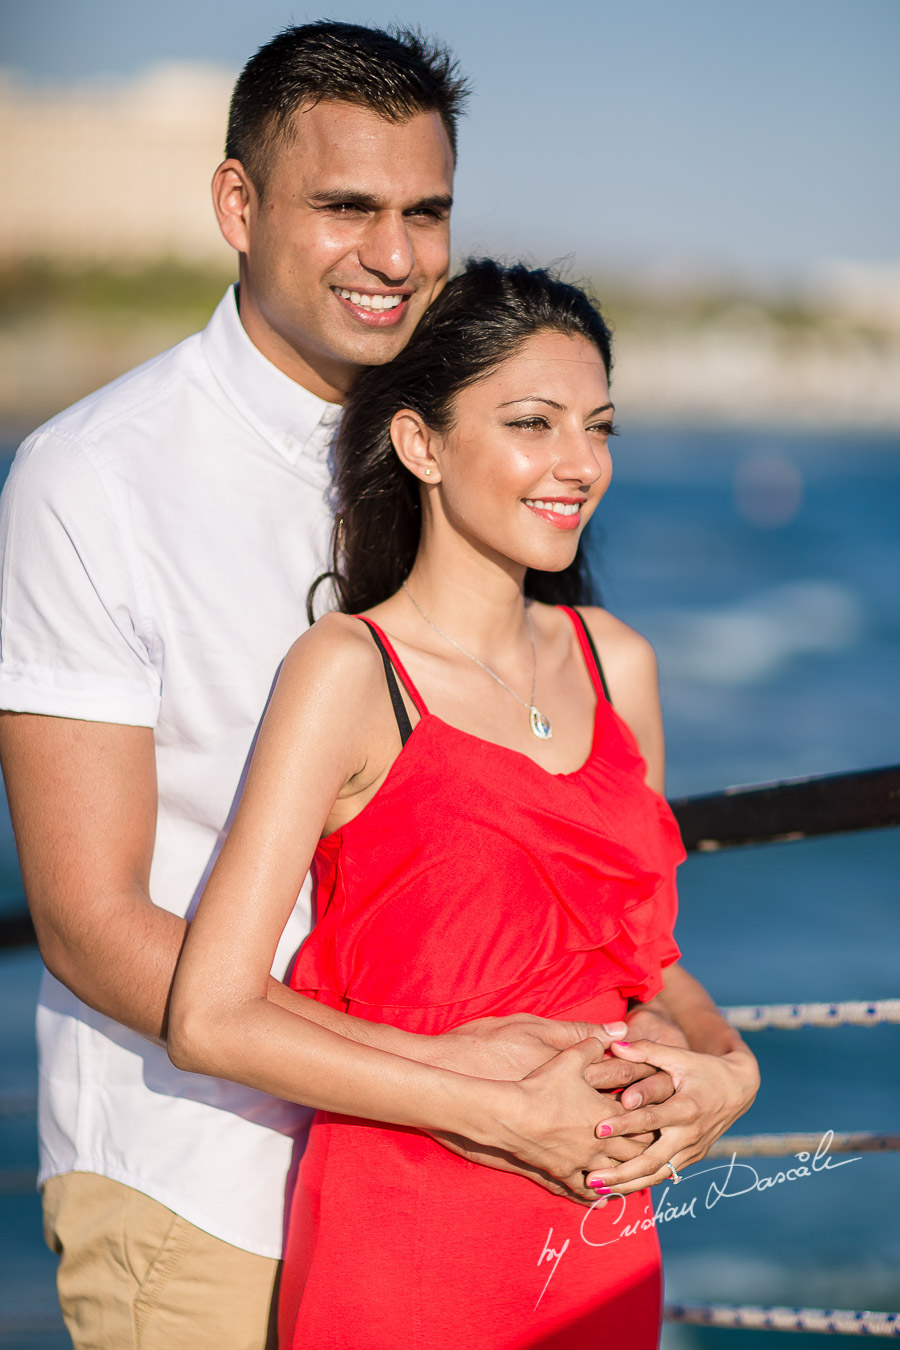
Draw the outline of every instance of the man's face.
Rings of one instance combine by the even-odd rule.
[[[445,283],[449,267],[449,219],[454,161],[447,133],[437,112],[420,113],[401,123],[390,122],[370,109],[339,101],[322,101],[296,115],[293,138],[275,149],[269,179],[261,199],[251,192],[241,270],[241,317],[252,339],[275,364],[321,397],[340,400],[363,367],[387,362],[407,343],[419,319]]]

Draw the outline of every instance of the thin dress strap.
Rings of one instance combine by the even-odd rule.
[[[427,708],[385,633],[375,622],[362,616],[356,615],[368,627],[381,654],[392,704],[401,737],[401,742],[405,745],[413,729],[397,683],[396,674],[401,680],[421,717],[427,715]]]
[[[612,700],[597,649],[590,632],[580,612],[576,609],[565,606],[561,606],[571,619],[589,670],[596,671],[604,695],[608,703],[612,706]]]

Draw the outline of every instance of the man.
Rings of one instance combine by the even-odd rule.
[[[456,119],[466,91],[447,52],[416,37],[326,22],[284,31],[251,59],[235,87],[224,162],[214,176],[213,197],[222,233],[240,255],[239,299],[229,290],[205,330],[55,418],[23,444],[2,501],[1,753],[28,899],[47,969],[39,1006],[41,1171],[47,1240],[60,1255],[58,1292],[76,1347],[263,1347],[281,1246],[284,1185],[303,1111],[237,1086],[176,1071],[163,1049],[168,993],[187,922],[225,828],[278,661],[302,628],[306,590],[324,564],[329,528],[327,450],[343,396],[362,367],[387,361],[400,349],[447,277]],[[468,1072],[515,1077],[588,1033],[583,1026],[507,1020],[441,1039],[440,1061]],[[303,1000],[272,980],[272,996],[348,1037],[407,1054],[397,1035]],[[305,898],[285,932],[274,967],[280,977],[310,923]]]

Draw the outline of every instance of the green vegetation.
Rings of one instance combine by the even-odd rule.
[[[48,263],[34,262],[0,270],[0,323],[10,323],[26,317],[82,314],[86,317],[119,316],[138,313],[147,318],[185,320],[191,326],[202,326],[214,308],[232,274],[220,268],[193,266],[169,260],[126,271],[97,267],[61,268]]]
[[[0,269],[0,322],[51,314],[98,317],[140,313],[147,317],[203,323],[237,270],[165,260],[127,270],[100,267],[67,267],[36,261]],[[695,329],[733,317],[755,315],[782,329],[802,330],[821,326],[822,313],[788,296],[768,301],[752,294],[718,289],[660,292],[601,275],[587,282],[616,327],[628,327],[650,321],[667,326],[672,323]]]

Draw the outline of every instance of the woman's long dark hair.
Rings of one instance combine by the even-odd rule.
[[[596,347],[609,374],[611,367],[610,332],[597,308],[581,290],[540,269],[502,265],[490,259],[472,259],[426,312],[406,348],[390,363],[368,369],[357,381],[345,406],[334,450],[332,504],[336,517],[332,543],[332,571],[316,579],[306,606],[312,623],[314,594],[321,581],[332,579],[339,609],[347,614],[363,611],[395,594],[411,570],[419,547],[421,527],[420,482],[400,461],[391,443],[390,428],[394,415],[403,408],[417,412],[429,428],[443,434],[452,426],[454,400],[461,390],[489,374],[533,336],[548,331],[584,337]],[[574,561],[561,572],[527,570],[524,593],[545,603],[590,604],[595,598],[580,544]]]

